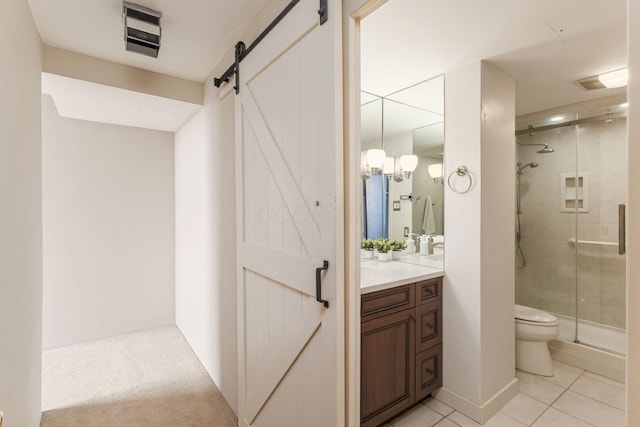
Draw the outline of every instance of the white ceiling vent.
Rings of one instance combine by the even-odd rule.
[[[123,13],[125,44],[126,50],[157,58],[160,46],[162,13],[150,9],[136,4],[130,3],[125,1],[123,4]]]

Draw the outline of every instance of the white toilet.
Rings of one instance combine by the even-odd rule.
[[[559,335],[559,323],[557,318],[549,313],[541,310],[516,304],[515,309],[516,360],[516,368],[531,373],[544,376],[554,376],[553,369],[550,353],[547,343]]]

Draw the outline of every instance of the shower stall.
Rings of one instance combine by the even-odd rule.
[[[625,94],[516,117],[517,158],[516,255],[516,301],[520,304],[542,309],[556,315],[560,321],[560,339],[621,355],[626,355],[626,305],[624,211],[627,196],[626,103]]]

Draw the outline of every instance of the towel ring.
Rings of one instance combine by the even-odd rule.
[[[463,165],[457,168],[449,174],[447,182],[450,189],[454,192],[458,194],[464,194],[470,191],[473,184],[472,178],[468,171],[468,168]],[[461,177],[465,176],[469,179],[469,183],[467,187],[464,191],[459,191],[454,188],[451,183],[451,178],[454,173]]]

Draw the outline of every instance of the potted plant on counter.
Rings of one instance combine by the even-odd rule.
[[[362,257],[365,259],[373,259],[374,255],[374,241],[370,239],[363,239],[361,242]]]
[[[400,240],[391,240],[390,243],[392,250],[392,259],[396,260],[401,258],[404,249],[406,249],[406,244],[404,241]]]
[[[379,238],[374,241],[374,246],[376,250],[377,248],[378,254],[378,261],[387,261],[391,258],[391,254],[392,248],[389,240],[385,238]]]

